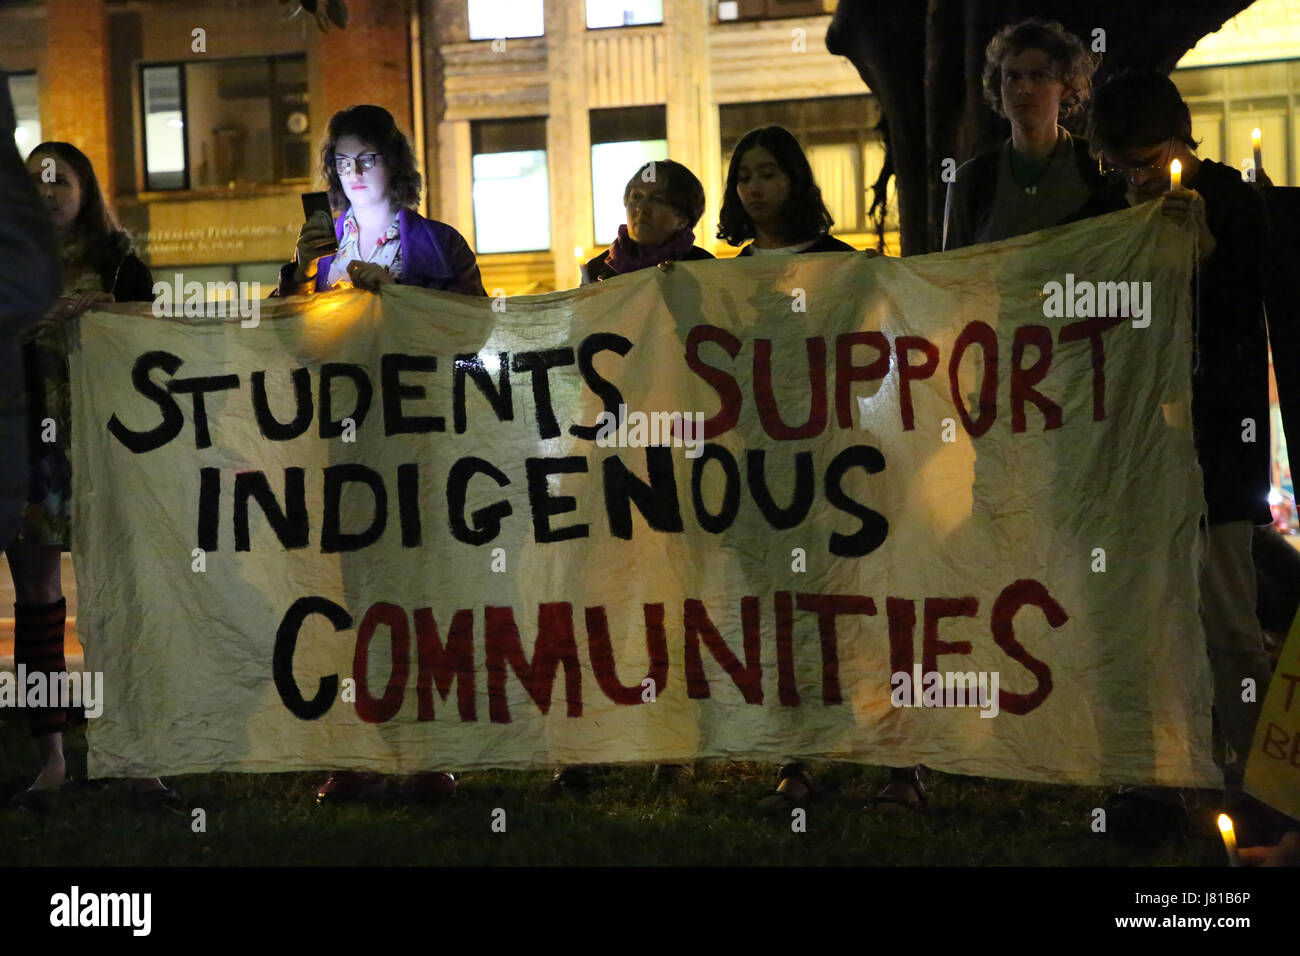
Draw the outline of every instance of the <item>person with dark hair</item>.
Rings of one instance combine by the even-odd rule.
[[[737,256],[797,254],[856,250],[850,245],[828,234],[834,220],[827,208],[808,161],[797,139],[784,127],[774,125],[753,129],[742,137],[732,152],[716,236],[735,246],[750,239]],[[804,763],[786,763],[779,768],[777,786],[759,801],[760,810],[775,812],[802,806],[812,793],[812,782]],[[876,255],[876,250],[867,250],[868,255]]]
[[[6,548],[15,591],[15,662],[31,672],[61,673],[65,670],[64,645],[66,605],[61,579],[61,558],[70,545],[71,468],[69,463],[71,406],[66,332],[68,324],[92,308],[117,302],[151,302],[154,298],[151,272],[133,251],[131,241],[106,203],[90,160],[76,146],[63,142],[43,142],[31,152],[25,165],[55,228],[57,249],[63,268],[63,295],[33,331],[25,347],[30,473],[28,503],[18,535]],[[16,806],[41,807],[65,783],[66,769],[61,736],[68,717],[63,709],[47,708],[30,710],[28,722],[43,764],[34,785],[12,798]],[[155,777],[132,781],[139,798],[158,803],[178,803],[179,796]],[[54,421],[54,441],[42,441],[46,420]]]
[[[1238,791],[1262,699],[1271,676],[1256,609],[1256,581],[1251,549],[1254,526],[1269,524],[1269,415],[1267,337],[1263,306],[1264,278],[1259,250],[1267,247],[1267,218],[1262,200],[1235,168],[1196,156],[1189,109],[1171,79],[1152,70],[1118,74],[1097,90],[1092,107],[1089,135],[1104,164],[1116,170],[1127,183],[1126,201],[1130,206],[1161,198],[1167,214],[1186,221],[1197,230],[1202,263],[1195,289],[1194,356],[1191,381],[1191,417],[1208,512],[1200,585],[1201,611],[1214,685],[1215,707],[1228,752],[1223,766],[1229,799],[1246,800]],[[1170,192],[1169,166],[1174,159],[1181,163],[1183,189]],[[1256,701],[1243,701],[1242,685],[1249,677],[1258,689]]]
[[[1086,51],[1079,39],[1058,24],[1032,18],[1001,29],[988,44],[982,82],[986,101],[997,114],[1011,121],[1011,137],[1000,147],[963,164],[948,187],[944,218],[943,250],[1005,239],[1057,225],[1071,219],[1109,184],[1097,167],[1086,142],[1071,136],[1059,123],[1082,110],[1088,98],[1099,57]]]
[[[673,261],[713,259],[712,254],[694,244],[694,229],[704,211],[705,199],[703,187],[698,178],[680,163],[665,159],[647,163],[638,169],[625,186],[624,199],[627,219],[609,250],[594,257],[582,267],[582,284],[606,280],[614,276]]]
[[[783,127],[774,125],[752,130],[740,139],[732,154],[716,236],[735,246],[747,240],[754,240],[741,249],[740,256],[838,251],[854,251],[852,246],[829,235],[829,230],[834,223],[813,176],[809,162],[795,137]]]
[[[474,253],[456,229],[442,222],[424,218],[416,210],[423,185],[411,147],[388,111],[375,105],[358,105],[339,111],[331,119],[321,154],[321,173],[327,184],[331,207],[342,212],[333,223],[323,211],[315,214],[301,228],[294,259],[282,268],[277,293],[282,296],[311,293],[350,284],[374,293],[384,283],[392,282],[486,297]]]

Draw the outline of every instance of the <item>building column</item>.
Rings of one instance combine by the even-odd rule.
[[[91,161],[106,199],[111,202],[115,176],[110,128],[108,27],[105,0],[48,0],[46,7],[46,39],[45,60],[40,73],[40,107],[43,138],[66,141],[79,148]]]
[[[693,170],[704,186],[706,197],[705,212],[695,230],[697,245],[711,249],[721,201],[722,178],[717,105],[713,102],[710,62],[711,5],[692,0],[664,0],[667,93],[666,118],[669,157]]]
[[[430,180],[437,179],[441,200],[436,218],[451,225],[459,231],[472,248],[477,249],[472,198],[473,187],[471,126],[469,120],[439,122],[436,151],[441,160]]]
[[[549,91],[549,115],[547,123],[547,161],[551,198],[551,240],[556,290],[572,288],[579,283],[581,262],[574,249],[590,250],[592,241],[591,154],[590,129],[584,51],[586,31],[585,4],[562,0],[546,0],[544,9],[548,60]]]

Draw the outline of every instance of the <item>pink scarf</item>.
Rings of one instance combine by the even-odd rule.
[[[663,243],[653,247],[641,247],[630,237],[626,224],[619,226],[618,236],[604,260],[615,272],[622,274],[657,265],[668,260],[678,260],[694,247],[694,231],[686,228],[676,233]]]

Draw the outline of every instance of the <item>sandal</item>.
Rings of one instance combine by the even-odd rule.
[[[867,802],[865,809],[876,810],[887,808],[891,810],[896,807],[920,814],[929,813],[929,803],[928,794],[921,781],[918,765],[907,768],[891,768],[889,781],[885,789],[901,785],[909,787],[917,798],[914,802],[904,797],[882,791]]]
[[[779,781],[777,786],[758,801],[758,807],[761,811],[774,813],[787,812],[803,806],[813,798],[814,789],[811,779],[802,763],[791,763],[782,766],[778,773]],[[797,797],[790,791],[788,784],[793,780],[804,787],[803,795]]]

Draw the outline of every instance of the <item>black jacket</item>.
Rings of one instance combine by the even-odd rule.
[[[1185,185],[1199,192],[1205,200],[1208,227],[1215,240],[1215,250],[1200,268],[1193,382],[1192,413],[1211,524],[1244,519],[1261,525],[1271,520],[1267,499],[1270,481],[1270,460],[1267,334],[1263,307],[1264,279],[1262,264],[1268,244],[1268,226],[1264,204],[1254,187],[1243,182],[1239,170],[1205,159]],[[1243,440],[1245,418],[1255,422],[1253,443]]]
[[[16,124],[5,75],[0,70],[0,261],[6,265],[0,272],[0,445],[5,449],[0,462],[0,547],[7,546],[18,526],[27,499],[28,471],[25,436],[26,416],[21,343],[28,328],[42,318],[61,292],[61,271],[51,222],[33,188],[12,136]]]

